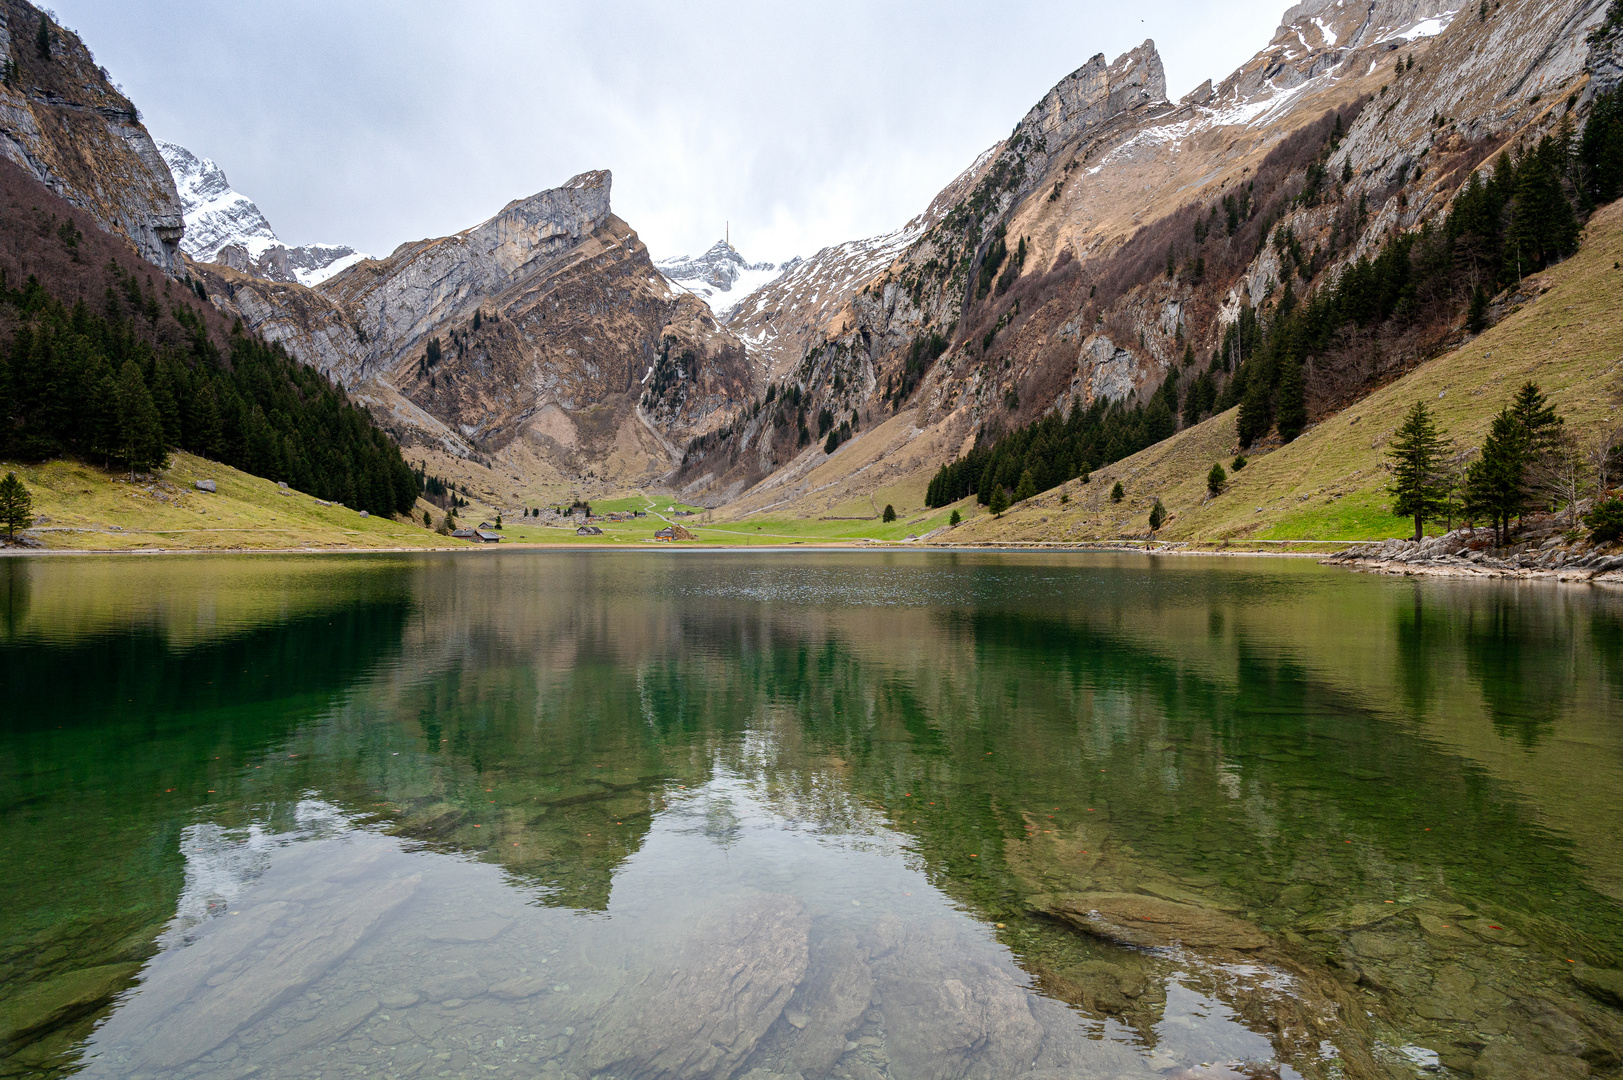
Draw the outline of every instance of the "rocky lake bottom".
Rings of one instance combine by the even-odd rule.
[[[1389,579],[1281,561],[1086,555],[744,554],[678,557],[519,552],[491,557],[8,560],[0,586],[0,680],[17,709],[0,734],[0,1077],[545,1077],[895,1080],[981,1078],[1607,1077],[1623,1072],[1623,595],[1558,583]]]

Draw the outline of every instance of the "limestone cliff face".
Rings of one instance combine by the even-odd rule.
[[[134,105],[113,86],[77,36],[54,23],[26,0],[0,0],[0,57],[15,65],[12,76],[0,87],[0,152],[64,199],[90,213],[104,227],[127,238],[143,258],[167,271],[174,271],[184,224],[175,185]],[[43,55],[38,46],[38,31],[44,19],[49,46]]]
[[[1094,55],[1085,65],[1054,86],[1026,116],[1016,130],[1016,135],[1029,132],[1056,146],[1066,143],[1086,129],[1127,110],[1143,105],[1164,101],[1166,97],[1164,68],[1152,41],[1146,41],[1108,65],[1102,53]]]
[[[217,303],[240,314],[248,325],[344,383],[406,444],[570,482],[588,477],[627,483],[654,479],[673,468],[680,443],[723,424],[749,395],[749,374],[744,349],[697,297],[667,285],[634,232],[610,210],[611,175],[600,170],[510,204],[488,221],[453,236],[404,244],[386,258],[359,263],[316,288],[264,280],[217,265],[192,265]]]

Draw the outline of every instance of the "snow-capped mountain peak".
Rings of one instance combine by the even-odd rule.
[[[280,241],[267,219],[252,200],[231,187],[222,169],[211,159],[200,157],[179,144],[157,141],[157,147],[171,173],[182,202],[186,229],[181,242],[182,251],[198,262],[221,263],[257,277],[314,286],[368,257],[345,245],[315,244],[289,248]]]
[[[671,284],[694,294],[707,302],[716,316],[724,321],[727,315],[739,302],[759,288],[799,265],[801,261],[798,257],[781,264],[766,262],[750,263],[723,239],[702,255],[696,257],[682,256],[656,261],[655,266]]]

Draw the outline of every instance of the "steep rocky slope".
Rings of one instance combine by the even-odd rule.
[[[680,455],[679,444],[725,423],[751,389],[745,352],[738,340],[719,326],[702,300],[666,284],[634,231],[610,211],[611,174],[604,171],[578,175],[563,186],[512,202],[494,217],[457,235],[407,243],[385,258],[362,262],[314,288],[265,280],[226,267],[193,263],[192,269],[216,303],[341,382],[365,402],[427,468],[474,485],[502,506],[566,491],[648,482],[668,472]]]
[[[774,372],[788,385],[793,406],[764,409],[728,437],[694,447],[679,477],[695,497],[735,502],[734,513],[766,509],[815,516],[865,504],[876,487],[898,484],[966,449],[979,432],[1007,429],[1076,402],[1144,400],[1187,350],[1205,366],[1242,312],[1266,303],[1289,278],[1303,292],[1329,279],[1350,259],[1374,253],[1384,239],[1434,217],[1481,163],[1550,131],[1584,102],[1588,71],[1603,66],[1585,36],[1604,17],[1604,0],[1519,0],[1460,13],[1442,4],[1389,0],[1359,6],[1316,0],[1292,8],[1270,44],[1237,72],[1172,104],[1151,42],[1107,64],[1099,55],[1049,91],[981,168],[971,188],[884,267],[855,282],[832,311],[817,294],[787,293],[796,273],[769,288],[774,323],[800,322]],[[1320,416],[1416,363],[1446,339],[1449,327],[1427,327],[1373,350],[1373,362],[1324,366],[1309,373],[1309,409]],[[751,343],[765,336],[753,301],[735,311],[731,324]],[[828,455],[817,416],[849,425],[850,440]],[[1296,239],[1302,257],[1293,259],[1270,240],[1282,226]],[[1322,196],[1300,199],[1316,161]]]
[[[683,256],[656,261],[655,265],[668,281],[706,301],[716,316],[725,320],[732,308],[755,291],[784,273],[791,271],[803,261],[797,257],[780,264],[765,262],[750,263],[731,246],[729,241],[718,242],[703,255],[696,257]]]
[[[1243,470],[1232,472],[1224,492],[1213,497],[1207,489],[1206,472],[1215,461],[1228,466],[1239,447],[1233,410],[1226,411],[1096,473],[1085,484],[1074,481],[1018,505],[1000,517],[977,516],[952,532],[953,542],[1065,541],[1148,537],[1147,516],[1157,497],[1170,515],[1158,538],[1175,542],[1272,541],[1299,539],[1350,540],[1407,535],[1413,524],[1391,515],[1385,457],[1394,432],[1415,400],[1424,401],[1461,452],[1483,445],[1494,417],[1524,381],[1535,379],[1580,438],[1623,426],[1622,312],[1616,301],[1623,274],[1623,200],[1599,210],[1586,227],[1583,245],[1573,258],[1525,282],[1504,318],[1485,333],[1425,363],[1282,447],[1253,452]],[[1114,503],[1108,491],[1120,480],[1126,497]]]
[[[0,1],[0,62],[6,63],[6,77],[0,81],[0,153],[68,202],[89,212],[101,227],[127,238],[146,261],[173,272],[185,223],[174,183],[133,103],[118,91],[79,38],[24,0]]]
[[[213,160],[201,158],[180,145],[159,141],[157,147],[173,177],[182,204],[186,229],[180,248],[196,262],[218,262],[252,275],[276,281],[294,281],[313,286],[367,257],[345,245],[317,244],[290,248],[281,242],[258,206],[250,198],[232,189],[223,171]]]

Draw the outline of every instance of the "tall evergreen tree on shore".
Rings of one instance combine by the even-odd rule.
[[[28,528],[33,519],[32,495],[13,472],[8,472],[0,482],[0,527],[5,527],[7,543],[14,542],[16,530]]]
[[[1423,401],[1416,401],[1395,434],[1387,455],[1391,464],[1392,480],[1387,491],[1394,497],[1393,514],[1414,519],[1414,541],[1422,540],[1424,522],[1438,519],[1445,516],[1450,485],[1446,469],[1449,444]]]
[[[1508,538],[1511,519],[1521,513],[1526,497],[1525,477],[1527,456],[1526,431],[1508,406],[1496,416],[1480,456],[1467,470],[1467,512],[1487,514],[1493,525],[1496,545],[1502,546]]]

